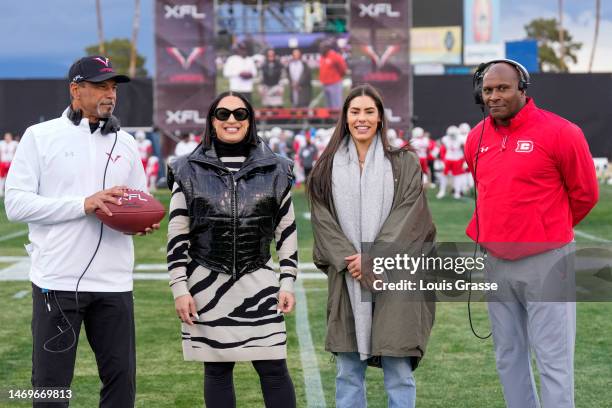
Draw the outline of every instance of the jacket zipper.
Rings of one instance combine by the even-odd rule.
[[[232,254],[232,277],[234,281],[237,279],[236,264],[236,252],[237,230],[237,203],[236,180],[235,175],[225,167],[213,162],[208,160],[194,159],[189,159],[191,161],[208,164],[225,171],[229,173],[232,182],[230,187],[232,195],[232,201],[231,205],[232,209],[232,223],[233,235],[232,239],[233,243]],[[261,162],[268,162],[265,158],[252,163]],[[246,172],[248,173],[251,169]]]
[[[508,137],[509,136],[505,135],[504,134],[502,142],[501,151],[505,151],[506,149],[506,144]]]
[[[232,275],[234,282],[236,279],[236,246],[237,224],[237,203],[236,182],[233,173],[230,172],[231,181],[232,199],[231,208],[232,206],[232,224],[233,232],[232,261]]]

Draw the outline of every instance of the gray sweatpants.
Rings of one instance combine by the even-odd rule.
[[[559,301],[571,298],[573,287],[573,253],[576,245],[571,243],[563,247],[514,261],[508,261],[488,255],[487,266],[487,279],[500,284],[500,291],[489,297],[488,310],[491,323],[496,356],[496,364],[508,408],[540,408],[531,365],[531,350],[533,350],[541,379],[541,399],[543,408],[574,408],[574,377],[573,372],[576,326],[576,307],[574,302]]]

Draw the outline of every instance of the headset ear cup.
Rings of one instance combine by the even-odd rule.
[[[72,106],[70,106],[69,109],[67,116],[70,121],[77,127],[80,123],[82,119],[82,110],[76,110],[76,111],[72,109]]]
[[[480,64],[477,70],[474,75],[473,80],[473,92],[474,100],[477,105],[484,105],[484,102],[482,98],[482,87],[483,73],[487,66],[487,64]]]
[[[482,85],[480,81],[479,81],[474,89],[474,99],[476,104],[479,105],[484,105],[484,101],[482,97]]]
[[[487,63],[481,63],[477,68],[474,74],[473,79],[473,92],[474,100],[477,105],[484,105],[484,102],[482,98],[482,84],[483,76],[485,69],[491,64]]]

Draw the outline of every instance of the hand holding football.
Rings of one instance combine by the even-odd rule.
[[[133,234],[143,232],[154,224],[159,223],[165,214],[165,210],[162,204],[152,196],[139,190],[127,189],[123,197],[118,198],[122,205],[118,205],[112,202],[105,202],[106,205],[113,215],[111,217],[99,208],[95,210],[96,217],[106,225],[111,228],[124,233]]]

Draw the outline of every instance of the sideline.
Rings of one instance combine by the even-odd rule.
[[[0,242],[6,241],[11,239],[23,236],[28,234],[28,230],[20,230],[22,231],[18,231],[2,236],[0,236]]]
[[[574,229],[574,233],[579,236],[593,241],[605,243],[612,243],[612,241],[602,238],[593,235]]]
[[[301,366],[302,366],[306,398],[308,407],[317,408],[325,408],[326,404],[319,371],[316,354],[312,341],[311,333],[309,325],[307,300],[302,282],[299,276],[295,284],[296,308],[296,329],[300,350]],[[305,276],[302,273],[301,277]]]

